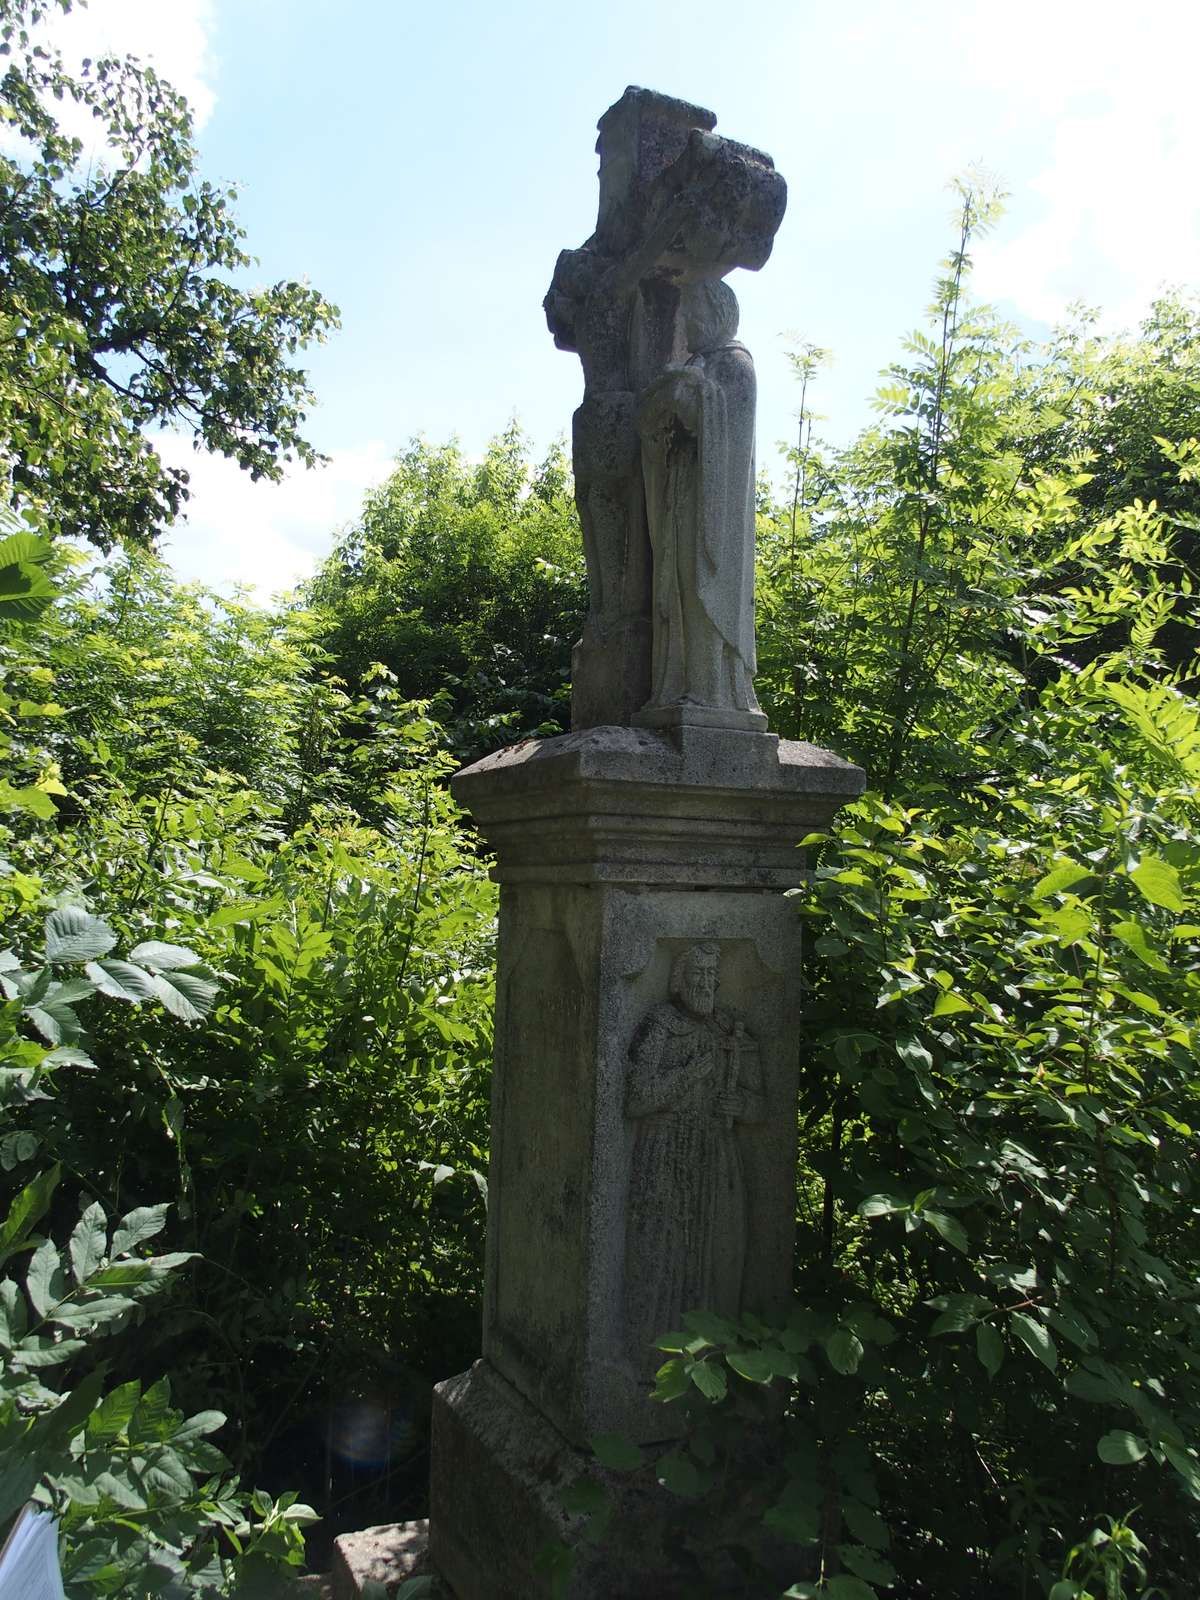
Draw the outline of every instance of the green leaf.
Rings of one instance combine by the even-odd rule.
[[[965,1012],[969,1012],[975,1009],[972,1003],[953,991],[948,991],[940,994],[935,1002],[932,1012],[933,1018]]]
[[[110,998],[136,1004],[156,997],[155,981],[147,971],[129,962],[117,960],[107,960],[100,962],[88,962],[84,969],[88,978],[97,990]]]
[[[656,1373],[656,1384],[651,1393],[651,1399],[657,1402],[666,1403],[679,1399],[690,1391],[690,1383],[685,1362],[681,1359],[674,1359],[663,1364]]]
[[[787,1499],[768,1509],[763,1518],[764,1524],[774,1532],[794,1543],[809,1545],[817,1542],[820,1531],[820,1508],[818,1503],[797,1503],[793,1500]]]
[[[1063,1309],[1047,1308],[1044,1313],[1047,1321],[1053,1329],[1079,1348],[1086,1351],[1095,1348],[1098,1342],[1096,1334],[1086,1322],[1076,1314]]]
[[[897,1575],[892,1565],[873,1550],[860,1545],[842,1544],[839,1548],[842,1564],[857,1576],[869,1582],[889,1586],[895,1583]]]
[[[74,1277],[77,1284],[83,1285],[104,1257],[107,1241],[107,1228],[105,1211],[97,1201],[85,1210],[71,1235],[68,1245],[68,1252]]]
[[[1111,930],[1113,935],[1129,948],[1138,959],[1153,970],[1164,973],[1169,971],[1168,965],[1152,946],[1145,930],[1138,922],[1130,920],[1114,924]]]
[[[728,1365],[736,1374],[753,1383],[766,1385],[779,1375],[777,1364],[769,1353],[761,1350],[748,1349],[726,1351],[725,1358]]]
[[[1089,1402],[1102,1404],[1120,1401],[1123,1397],[1120,1387],[1105,1375],[1094,1373],[1080,1366],[1066,1376],[1065,1385],[1068,1392],[1077,1397]]]
[[[645,1458],[641,1449],[623,1435],[616,1433],[606,1433],[592,1437],[590,1441],[593,1452],[602,1465],[616,1471],[631,1471],[641,1466]]]
[[[37,1369],[65,1363],[87,1347],[83,1340],[53,1338],[47,1335],[38,1335],[24,1340],[12,1358],[12,1366],[21,1369]]]
[[[86,1432],[89,1442],[115,1439],[125,1430],[135,1411],[141,1394],[141,1384],[136,1380],[132,1380],[110,1391],[92,1412],[87,1421]]]
[[[872,1586],[857,1577],[846,1574],[840,1574],[829,1579],[821,1594],[829,1600],[878,1600],[877,1592]]]
[[[886,1549],[890,1541],[890,1534],[887,1524],[877,1512],[851,1496],[845,1498],[842,1508],[843,1518],[848,1529],[860,1543],[876,1550]]]
[[[117,936],[103,921],[76,907],[65,907],[52,912],[45,920],[45,960],[51,964],[89,961],[104,956],[117,942]]]
[[[0,567],[6,568],[15,565],[39,565],[49,561],[53,553],[51,543],[42,536],[23,529],[19,529],[0,538]]]
[[[139,944],[129,952],[131,960],[156,972],[165,972],[199,965],[199,959],[194,952],[183,947],[158,941],[148,941]]]
[[[965,1230],[958,1220],[944,1213],[930,1210],[922,1212],[923,1220],[933,1227],[943,1239],[958,1251],[965,1253],[970,1249],[969,1240]]]
[[[206,975],[208,968],[198,972],[175,970],[157,974],[151,979],[154,994],[172,1015],[183,1021],[192,1022],[201,1021],[211,1010],[219,988],[218,984]]]
[[[944,1309],[935,1321],[930,1331],[935,1336],[950,1333],[963,1333],[976,1325],[982,1315],[992,1309],[990,1303],[975,1295],[950,1296]]]
[[[1013,1312],[1010,1316],[1010,1325],[1015,1333],[1040,1362],[1052,1372],[1056,1371],[1058,1363],[1057,1350],[1052,1336],[1042,1324],[1022,1312]]]
[[[680,1331],[663,1334],[653,1342],[653,1348],[669,1353],[683,1353],[694,1341],[694,1336],[688,1333]]]
[[[933,1066],[933,1059],[927,1047],[918,1039],[910,1037],[896,1039],[896,1055],[915,1071],[930,1071]]]
[[[981,1322],[976,1329],[976,1348],[978,1359],[990,1376],[995,1377],[1001,1367],[1005,1353],[1005,1347],[1003,1339],[996,1327],[990,1322]]]
[[[685,1312],[682,1318],[684,1328],[693,1334],[704,1338],[709,1344],[716,1345],[728,1344],[737,1340],[737,1330],[735,1325],[726,1319],[711,1312],[700,1310]]]
[[[61,1175],[61,1166],[56,1165],[39,1174],[22,1189],[10,1207],[6,1220],[0,1228],[0,1263],[8,1259],[27,1237],[32,1228],[46,1212]]]
[[[689,1374],[693,1384],[710,1402],[717,1403],[725,1399],[728,1389],[727,1382],[724,1371],[715,1361],[698,1361],[692,1366]]]
[[[228,1419],[225,1413],[215,1410],[208,1410],[192,1414],[175,1431],[172,1436],[176,1444],[205,1437],[219,1431],[226,1423]]]
[[[39,1316],[44,1318],[68,1292],[68,1285],[60,1264],[59,1251],[51,1239],[45,1239],[32,1256],[26,1279],[26,1288],[32,1303]]]
[[[1123,1430],[1116,1429],[1108,1432],[1099,1440],[1097,1448],[1098,1454],[1102,1460],[1111,1465],[1128,1465],[1140,1461],[1146,1454],[1149,1448],[1148,1442],[1139,1436]]]
[[[78,1330],[95,1328],[116,1320],[127,1313],[136,1303],[135,1299],[127,1295],[100,1296],[82,1301],[70,1300],[54,1309],[49,1315],[49,1319],[57,1326]]]
[[[1147,856],[1140,863],[1129,875],[1143,897],[1152,904],[1181,914],[1186,908],[1178,873],[1171,865],[1158,857]]]
[[[114,1260],[126,1254],[139,1244],[159,1233],[165,1225],[169,1204],[163,1204],[137,1208],[121,1218],[113,1235],[110,1254]]]
[[[850,1375],[856,1372],[864,1353],[864,1345],[858,1335],[850,1328],[843,1326],[836,1329],[832,1335],[824,1341],[824,1350],[834,1370],[843,1375]]]
[[[174,1269],[197,1257],[194,1252],[176,1252],[146,1259],[127,1258],[113,1262],[95,1272],[90,1279],[90,1287],[103,1290],[158,1287]]]
[[[78,1018],[70,1005],[47,1002],[40,1005],[30,1005],[25,1008],[27,1017],[49,1045],[57,1047],[68,1041],[80,1038],[83,1032]]]
[[[57,587],[46,573],[33,566],[22,563],[9,563],[0,568],[0,618],[7,620],[31,620],[42,614],[59,594]]]
[[[185,1502],[194,1494],[194,1483],[188,1467],[172,1449],[162,1449],[155,1454],[141,1474],[141,1483],[154,1494],[161,1494],[170,1501]]]
[[[1094,876],[1093,870],[1067,858],[1042,878],[1035,886],[1031,894],[1031,899],[1038,900],[1043,899],[1052,894],[1062,893],[1079,884],[1084,880]]]
[[[658,1481],[672,1493],[682,1498],[696,1498],[709,1487],[708,1479],[690,1458],[679,1450],[674,1450],[660,1459],[656,1469]]]
[[[907,1212],[912,1202],[895,1191],[875,1193],[862,1201],[858,1208],[859,1214],[865,1218]]]
[[[18,1343],[25,1334],[27,1325],[26,1302],[17,1282],[11,1278],[5,1278],[0,1283],[0,1346],[10,1350]]]
[[[1166,1457],[1182,1478],[1193,1498],[1200,1500],[1200,1467],[1193,1453],[1163,1439],[1161,1446]]]

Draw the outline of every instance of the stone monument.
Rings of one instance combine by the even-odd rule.
[[[725,275],[765,264],[784,211],[786,186],[767,155],[716,135],[712,113],[633,87],[600,119],[599,218],[591,239],[559,256],[545,308],[557,344],[580,355],[585,393],[574,420],[574,462],[591,606],[574,658],[573,732],[505,748],[459,773],[452,787],[494,851],[501,890],[489,1217],[482,1360],[434,1392],[430,1541],[435,1568],[459,1600],[526,1600],[551,1593],[538,1554],[555,1542],[577,1547],[567,1591],[573,1600],[674,1594],[672,1554],[656,1543],[653,1498],[624,1507],[617,1539],[588,1544],[560,1502],[563,1489],[589,1469],[593,1436],[616,1431],[652,1448],[675,1431],[670,1409],[649,1401],[657,1337],[693,1308],[772,1313],[792,1287],[799,1037],[799,920],[781,893],[804,878],[799,841],[863,788],[862,772],[824,751],[770,735],[754,693],[754,367],[736,338],[737,304]]]

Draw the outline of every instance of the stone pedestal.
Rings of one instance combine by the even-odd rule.
[[[670,1435],[671,1413],[648,1400],[658,1308],[691,1309],[701,1295],[713,1310],[771,1313],[791,1291],[795,1199],[800,923],[780,891],[801,883],[805,864],[796,844],[863,788],[862,772],[826,752],[759,732],[681,725],[667,732],[609,725],[505,749],[458,774],[452,787],[496,853],[501,897],[483,1361],[438,1389],[434,1415],[431,1522],[434,1562],[461,1600],[524,1600],[551,1592],[534,1559],[545,1544],[576,1539],[579,1528],[559,1508],[560,1491],[588,1466],[590,1438],[613,1431],[648,1444]],[[629,1518],[620,1519],[622,1552],[582,1549],[567,1590],[573,1599],[641,1593],[624,1561],[641,1541]],[[639,1551],[636,1564],[656,1595],[670,1594],[670,1553]],[[680,985],[720,978],[712,1014],[691,1010]],[[646,1224],[665,1209],[661,1233]]]

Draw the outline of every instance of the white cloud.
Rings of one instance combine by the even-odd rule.
[[[971,79],[1004,95],[1010,134],[1044,138],[1045,153],[1028,172],[1007,174],[1018,188],[1010,219],[977,250],[976,289],[986,297],[1012,300],[1022,313],[1046,321],[1057,321],[1074,299],[1100,305],[1110,326],[1134,324],[1164,285],[1195,282],[1200,254],[1200,216],[1195,175],[1200,168],[1200,121],[1195,114],[1195,63],[1200,54],[1200,10],[1189,0],[1164,0],[1136,11],[1121,3],[1077,4],[1070,0],[1011,0],[1003,12],[979,3],[963,9],[952,25],[961,68]]]
[[[85,7],[78,7],[51,22],[48,29],[70,63],[106,54],[135,55],[149,63],[189,100],[198,130],[204,126],[212,113],[216,97],[213,82],[216,66],[210,42],[215,23],[214,0],[93,0]]]
[[[34,31],[33,40],[59,48],[69,71],[78,71],[81,61],[109,55],[138,57],[187,98],[197,132],[204,127],[214,110],[216,62],[210,42],[215,23],[214,0],[91,0],[85,7],[78,4],[65,15],[55,11]],[[88,156],[95,157],[103,151],[93,114],[68,99],[52,105],[60,129],[80,139]],[[0,149],[19,157],[28,152],[22,141],[7,127],[0,129]]]
[[[252,586],[260,603],[289,589],[311,574],[331,547],[336,533],[359,512],[365,491],[386,476],[392,465],[392,454],[378,441],[331,453],[329,465],[309,470],[294,465],[281,484],[253,480],[234,463],[220,456],[194,451],[188,438],[164,432],[153,439],[165,463],[189,471],[191,493],[186,516],[167,531],[159,548],[182,581],[197,580],[226,594],[238,586]]]

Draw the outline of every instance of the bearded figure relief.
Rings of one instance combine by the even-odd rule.
[[[699,943],[683,951],[672,964],[669,1000],[652,1008],[640,1024],[630,1048],[624,1112],[636,1125],[627,1216],[625,1271],[625,1328],[628,1353],[641,1373],[651,1375],[663,1358],[653,1349],[653,1339],[679,1327],[683,1312],[702,1308],[735,1317],[740,1309],[748,1224],[745,1180],[736,1127],[765,1120],[766,1106],[757,1045],[737,1014],[716,1004],[721,953],[717,944]]]

